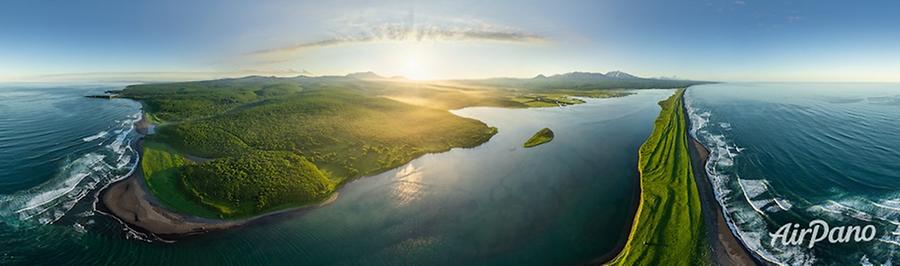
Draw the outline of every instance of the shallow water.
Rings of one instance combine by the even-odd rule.
[[[231,264],[520,264],[533,265],[585,263],[609,253],[624,236],[632,218],[630,212],[635,197],[637,149],[650,132],[659,108],[656,103],[672,94],[673,90],[645,90],[631,96],[611,99],[589,99],[587,104],[558,108],[524,109],[470,108],[454,111],[458,115],[478,119],[499,129],[498,135],[479,147],[423,156],[399,168],[375,176],[362,178],[346,185],[335,203],[306,212],[279,216],[259,224],[182,240],[171,244],[142,241],[112,219],[92,211],[96,190],[133,168],[135,154],[124,145],[134,136],[128,123],[139,110],[139,104],[126,100],[85,99],[80,96],[104,91],[111,87],[46,87],[0,87],[0,237],[0,264],[208,264],[212,265]],[[556,137],[552,142],[530,149],[520,148],[524,141],[542,127],[552,128]],[[35,205],[48,210],[29,218],[16,211]]]
[[[883,84],[779,84],[750,83],[746,84],[716,84],[691,87],[685,95],[693,123],[692,131],[711,151],[711,160],[706,166],[733,227],[750,247],[769,260],[787,264],[889,264],[900,259],[900,183],[900,85]],[[871,242],[831,244],[819,241],[812,249],[802,246],[772,245],[770,234],[786,223],[799,223],[805,227],[814,219],[826,220],[831,227],[849,225],[875,225],[878,232]]]

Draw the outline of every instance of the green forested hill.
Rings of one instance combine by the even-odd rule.
[[[382,78],[370,73],[361,75],[281,78],[255,76],[233,79],[129,86],[121,92],[121,96],[141,101],[150,120],[158,125],[158,131],[148,140],[170,146],[181,156],[198,162],[166,167],[146,164],[168,161],[173,158],[145,158],[145,167],[175,173],[160,176],[178,180],[153,180],[169,191],[153,190],[157,196],[185,195],[222,217],[244,217],[281,208],[306,204],[323,199],[342,183],[355,177],[374,174],[399,166],[425,153],[440,152],[456,147],[474,147],[490,139],[498,131],[482,122],[453,115],[447,110],[472,106],[491,106],[517,108],[560,106],[585,102],[572,97],[616,97],[630,94],[620,90],[555,87],[546,85],[543,79],[518,80],[501,88],[470,81],[418,82]],[[575,79],[589,83],[604,81],[608,75],[591,74],[586,77],[550,77],[551,81]],[[196,210],[196,206],[172,206],[177,210]]]
[[[178,167],[179,175],[171,175],[180,186],[178,193],[185,193],[224,217],[243,217],[280,208],[301,205],[323,199],[339,184],[352,178],[381,172],[403,164],[425,153],[445,151],[455,147],[472,147],[487,141],[497,130],[477,120],[458,117],[443,109],[408,104],[380,96],[378,86],[367,90],[365,82],[344,80],[307,82],[292,79],[254,78],[250,81],[244,79],[130,86],[122,92],[123,96],[143,101],[148,114],[161,120],[156,134],[148,138],[174,147],[180,154],[214,160]]]
[[[317,167],[303,157],[290,152],[251,151],[241,155],[214,160],[200,164],[187,165],[181,171],[184,188],[204,205],[225,216],[238,216],[273,208],[294,206],[298,203],[312,202],[324,199],[336,187]]]

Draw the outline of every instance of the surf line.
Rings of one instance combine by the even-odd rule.
[[[816,220],[810,221],[807,228],[800,229],[800,224],[788,223],[780,227],[774,234],[769,233],[772,237],[770,244],[775,247],[776,242],[780,239],[781,244],[786,246],[791,245],[797,246],[805,242],[806,238],[811,237],[806,248],[813,248],[817,242],[825,241],[826,240],[830,243],[867,242],[873,240],[877,232],[876,226],[872,225],[858,226],[858,225],[830,227],[828,223],[822,220]]]

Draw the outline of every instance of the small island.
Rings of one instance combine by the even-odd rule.
[[[534,147],[552,141],[554,137],[553,131],[548,128],[543,128],[526,141],[523,146],[526,148]]]
[[[427,84],[384,78],[371,73],[342,76],[298,77],[286,78],[251,76],[242,78],[186,82],[131,85],[120,91],[107,91],[107,95],[138,101],[142,104],[143,118],[136,127],[143,136],[131,145],[142,154],[138,166],[131,176],[110,186],[102,195],[103,209],[127,224],[166,238],[195,234],[238,226],[270,214],[316,207],[332,202],[337,196],[337,188],[357,178],[377,174],[403,165],[424,154],[444,152],[456,148],[472,148],[490,140],[499,130],[480,121],[455,115],[448,110],[477,106],[512,108],[529,108],[574,105],[587,102],[575,97],[594,98],[622,97],[632,93],[618,89],[637,85],[597,73],[588,75],[592,81],[590,86],[572,81],[574,73],[533,79],[465,80]],[[523,145],[528,148],[552,141],[555,133],[544,127]],[[681,82],[639,79],[648,86],[663,82],[669,86],[681,85]]]

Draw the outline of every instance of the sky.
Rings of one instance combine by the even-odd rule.
[[[200,1],[11,1],[0,4],[0,81],[107,80],[186,80],[244,76],[254,74],[284,76],[309,75],[341,75],[354,72],[372,71],[385,76],[403,76],[414,79],[444,79],[500,77],[521,77],[577,71],[600,72],[619,70],[641,76],[726,81],[900,82],[900,2],[892,1],[621,0],[569,1]]]

